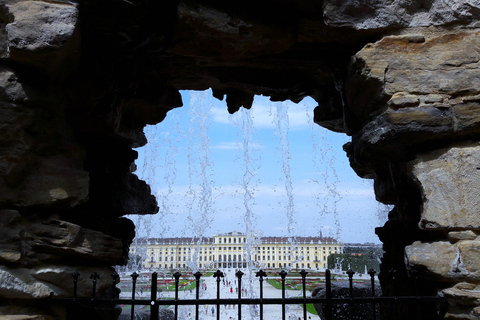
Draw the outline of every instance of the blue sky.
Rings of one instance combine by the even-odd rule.
[[[333,236],[344,242],[379,242],[373,229],[384,224],[387,208],[375,201],[371,181],[358,178],[349,166],[342,145],[349,140],[348,136],[331,132],[313,123],[313,110],[316,104],[312,99],[305,99],[298,104],[287,102],[270,102],[267,97],[256,96],[251,110],[242,109],[233,115],[228,115],[226,102],[213,98],[210,91],[200,92],[182,92],[184,106],[170,111],[163,123],[147,127],[146,134],[149,141],[146,147],[137,149],[139,155],[136,174],[150,184],[159,204],[160,212],[156,216],[140,217],[129,216],[137,225],[140,235],[147,235],[152,237],[207,236],[222,232],[254,230],[256,234],[266,236],[318,236],[321,231],[324,236]]]

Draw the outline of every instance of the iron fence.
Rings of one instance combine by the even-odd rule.
[[[264,298],[263,282],[268,275],[262,270],[256,272],[259,288],[259,298],[244,298],[240,289],[237,298],[222,298],[220,294],[220,283],[225,274],[218,269],[213,275],[216,280],[216,299],[200,299],[200,288],[202,273],[197,272],[193,275],[195,279],[195,299],[179,299],[179,281],[182,274],[178,272],[173,273],[174,285],[174,298],[170,300],[158,299],[158,273],[152,272],[150,282],[150,299],[138,299],[136,289],[138,273],[131,274],[131,283],[132,293],[129,299],[121,298],[114,292],[119,292],[117,285],[119,278],[118,274],[112,275],[112,299],[97,298],[97,281],[99,276],[96,272],[90,276],[92,283],[92,293],[90,297],[78,297],[77,292],[79,273],[73,273],[73,296],[68,298],[56,297],[52,293],[49,299],[49,303],[68,305],[74,314],[78,306],[88,306],[91,314],[91,319],[99,318],[97,310],[108,310],[109,316],[104,311],[100,319],[117,319],[119,315],[116,305],[123,305],[130,306],[130,319],[135,320],[135,306],[150,306],[149,319],[154,320],[159,320],[159,306],[173,306],[173,318],[177,320],[179,316],[178,307],[187,305],[195,306],[194,320],[199,320],[199,306],[204,305],[216,305],[216,320],[221,320],[220,306],[237,305],[236,311],[238,320],[242,320],[242,306],[249,305],[254,305],[259,308],[258,319],[264,320],[264,305],[281,305],[282,320],[286,320],[286,305],[303,305],[303,320],[308,320],[306,304],[317,304],[321,306],[322,311],[319,315],[321,319],[327,320],[348,319],[380,319],[378,309],[381,304],[390,304],[394,306],[403,303],[414,303],[419,310],[424,303],[433,304],[444,301],[440,296],[426,296],[417,294],[410,296],[384,296],[376,294],[377,288],[374,269],[369,271],[369,296],[355,296],[354,291],[353,271],[347,271],[348,279],[348,296],[338,297],[332,291],[332,276],[330,270],[326,270],[324,276],[325,289],[323,297],[308,297],[306,287],[307,271],[303,270],[299,272],[301,279],[301,297],[286,297],[286,277],[288,273],[284,270],[279,273],[281,285],[281,298]],[[368,315],[358,315],[355,311],[355,306],[360,304],[368,306]],[[238,270],[235,274],[238,282],[238,288],[242,288],[242,278],[244,273]],[[391,272],[392,276],[395,277],[395,272]],[[340,318],[339,312],[344,313]],[[338,310],[341,305],[342,310]]]

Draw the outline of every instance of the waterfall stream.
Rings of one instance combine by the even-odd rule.
[[[355,197],[359,208],[363,202],[364,186],[354,190],[349,184],[355,174],[345,177],[345,171],[338,172],[339,159],[347,162],[337,141],[338,137],[313,123],[313,101],[303,101],[303,107],[286,102],[274,103],[256,97],[253,108],[249,111],[243,108],[233,115],[228,115],[224,102],[214,100],[210,91],[202,92],[191,91],[183,94],[188,106],[171,110],[161,124],[147,127],[145,131],[149,143],[140,152],[137,175],[150,184],[159,204],[160,212],[153,216],[130,216],[136,225],[138,238],[185,237],[195,242],[195,246],[191,248],[193,255],[187,265],[194,273],[198,268],[198,256],[202,242],[216,233],[240,231],[248,238],[244,258],[250,269],[255,267],[252,258],[261,236],[286,236],[289,242],[291,259],[286,269],[293,268],[297,259],[302,257],[301,252],[294,252],[298,245],[296,236],[327,236],[342,240],[346,226],[344,222],[349,199],[344,197]],[[144,251],[136,239],[133,245],[138,253]]]

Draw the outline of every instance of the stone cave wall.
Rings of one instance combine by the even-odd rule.
[[[448,304],[437,308],[422,309],[424,319],[478,319],[480,229],[478,217],[480,72],[480,5],[475,1],[442,0],[416,1],[293,0],[237,1],[194,1],[104,0],[55,1],[7,0],[0,3],[0,275],[0,317],[7,319],[72,319],[72,311],[40,302],[52,292],[59,296],[71,296],[71,272],[79,271],[81,284],[90,283],[89,274],[99,272],[98,296],[110,297],[112,266],[125,264],[135,228],[125,214],[155,214],[159,210],[148,185],[135,176],[136,148],[147,143],[142,128],[162,121],[170,109],[182,106],[179,90],[212,88],[214,97],[226,99],[227,113],[251,107],[254,95],[263,94],[276,101],[288,99],[297,102],[309,95],[319,103],[314,115],[315,122],[331,130],[348,134],[353,140],[344,147],[353,169],[363,178],[373,179],[377,200],[394,206],[384,227],[376,228],[385,250],[380,277],[384,294],[394,293],[388,270],[397,268],[397,294],[412,294],[410,272],[419,273],[422,293],[445,295]],[[402,306],[394,315],[389,307],[382,310],[384,319],[406,319],[416,311]]]

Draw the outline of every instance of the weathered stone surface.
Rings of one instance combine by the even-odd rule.
[[[405,248],[405,257],[407,268],[417,270],[421,270],[429,276],[441,278],[448,278],[455,277],[458,267],[458,254],[455,246],[447,242],[443,241],[428,243],[423,243],[418,241]]]
[[[411,245],[405,248],[405,260],[408,267],[412,270],[417,270],[425,276],[435,277],[444,281],[476,281],[480,280],[480,260],[479,256],[480,250],[480,241],[462,240],[454,244],[444,241],[440,241],[429,243],[415,242]]]
[[[0,266],[0,297],[11,299],[36,299],[49,297],[52,291],[57,297],[69,297],[73,296],[73,280],[72,273],[77,272],[80,274],[78,281],[78,297],[90,297],[92,293],[92,281],[89,277],[95,272],[100,276],[97,280],[96,289],[99,297],[105,296],[106,292],[112,287],[112,279],[111,275],[116,273],[113,268],[85,267],[69,267],[61,265],[41,268],[30,269],[18,268],[14,269]]]
[[[480,4],[474,1],[449,0],[447,1],[438,0],[428,1],[411,1],[407,0],[395,1],[386,1],[378,0],[374,1],[334,0],[325,0],[324,18],[327,25],[334,27],[345,27],[363,30],[371,30],[382,29],[390,27],[406,27],[435,26],[460,22],[465,22],[474,21],[480,17]]]
[[[88,200],[89,175],[83,168],[85,154],[81,145],[74,141],[71,130],[65,122],[64,111],[51,96],[48,87],[41,90],[30,83],[18,72],[8,67],[0,66],[0,98],[2,102],[0,106],[0,143],[2,147],[0,155],[0,204],[14,205],[18,207],[28,207],[40,205],[50,205],[72,207]],[[47,110],[37,107],[44,104],[50,106]]]
[[[115,264],[122,259],[123,251],[123,243],[118,239],[111,237],[100,232],[86,229],[74,224],[63,221],[56,220],[52,220],[42,224],[33,224],[27,227],[24,234],[22,236],[28,243],[41,259],[60,259],[68,257],[71,262],[87,259],[99,264]]]
[[[8,22],[4,27],[4,31],[8,40],[0,50],[3,57],[9,57],[16,61],[27,65],[31,65],[44,70],[65,75],[68,70],[72,70],[79,55],[79,37],[75,34],[78,27],[78,10],[76,5],[72,2],[23,1],[7,1],[1,8],[3,16],[8,17]]]
[[[200,4],[193,5],[181,2],[178,8],[179,25],[182,29],[177,30],[179,35],[183,35],[184,29],[194,28],[196,37],[175,39],[175,44],[172,49],[175,53],[187,56],[191,55],[217,57],[222,60],[236,60],[240,58],[248,58],[267,54],[272,54],[285,51],[295,43],[293,21],[288,21],[282,26],[272,23],[268,24],[268,19],[253,21],[249,20],[245,21],[238,16],[232,16],[223,11]]]
[[[448,301],[449,307],[448,311],[445,316],[445,319],[478,319],[478,307],[476,307],[480,302],[480,288],[478,284],[463,282],[455,284],[452,288],[443,289],[441,292],[445,299]]]
[[[351,111],[361,123],[380,113],[385,111],[386,102],[390,100],[389,105],[395,107],[399,104],[405,107],[428,106],[442,109],[462,106],[479,93],[477,84],[480,80],[479,54],[469,49],[479,43],[477,31],[466,31],[453,34],[441,35],[432,35],[424,42],[412,41],[412,35],[386,37],[376,43],[367,45],[353,58],[350,73],[347,84],[347,97]],[[460,125],[463,121],[459,119],[460,126],[449,125],[449,130],[454,132],[466,130]],[[395,134],[395,122],[386,130],[391,131],[391,135]],[[438,117],[439,124],[443,122],[441,112]],[[356,130],[354,126],[349,130]]]
[[[480,274],[480,241],[465,240],[458,243],[458,249],[462,264],[461,267],[463,267],[466,273],[473,275],[473,274],[477,275]]]
[[[0,210],[0,228],[2,236],[0,239],[0,261],[4,263],[11,263],[20,262],[22,255],[22,243],[18,225],[22,223],[22,218],[19,212],[15,210]]]
[[[409,165],[412,175],[418,182],[424,198],[423,210],[419,224],[423,229],[480,229],[480,220],[478,214],[478,209],[480,205],[480,200],[478,182],[480,178],[480,172],[478,168],[478,163],[480,159],[480,147],[478,143],[470,143],[419,155]]]
[[[17,263],[23,266],[33,267],[45,262],[56,263],[62,263],[78,265],[92,264],[97,265],[113,265],[123,261],[124,249],[124,243],[120,240],[97,231],[86,229],[74,224],[59,220],[51,219],[45,221],[32,219],[22,216],[17,210],[0,210],[0,228],[2,235],[0,239],[0,261],[11,264]]]
[[[473,240],[477,238],[477,234],[471,230],[468,230],[464,231],[450,231],[448,234],[449,241],[456,242],[460,240]]]
[[[1,318],[3,320],[45,320],[45,318],[44,316],[36,315],[2,315]]]
[[[393,95],[387,103],[390,107],[395,108],[409,107],[413,107],[419,105],[420,101],[419,97],[405,92],[398,92],[394,94]]]

